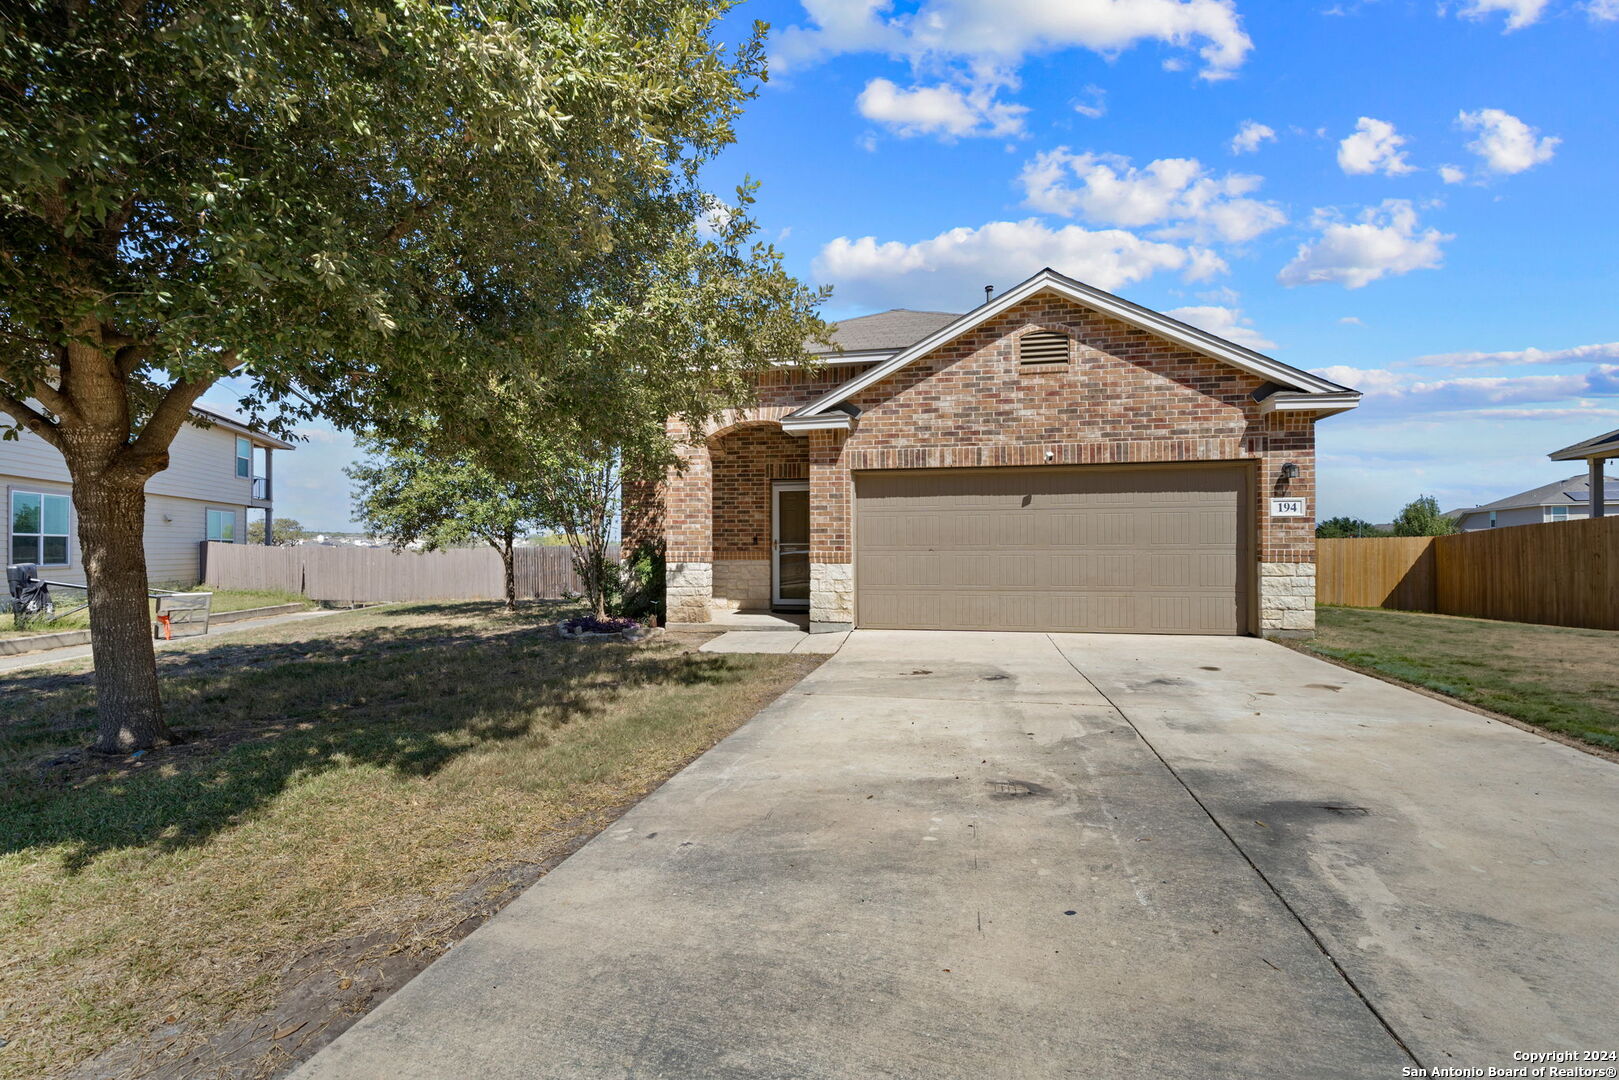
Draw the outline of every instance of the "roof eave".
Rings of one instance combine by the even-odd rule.
[[[1322,393],[1305,393],[1282,391],[1266,396],[1259,404],[1259,411],[1262,416],[1281,411],[1302,411],[1330,415],[1353,410],[1359,406],[1363,395],[1355,391],[1342,391]]]
[[[801,417],[795,414],[781,418],[780,425],[783,431],[788,434],[805,434],[814,430],[852,430],[853,418],[846,414],[838,413],[827,416]]]
[[[1151,310],[1086,285],[1047,268],[878,365],[872,367],[792,415],[806,417],[818,414],[1047,288],[1088,307],[1302,393],[1320,395],[1355,392],[1347,388],[1299,370]],[[1350,405],[1331,411],[1345,411]]]
[[[191,411],[207,423],[236,433],[248,438],[257,444],[271,449],[290,450],[295,449],[295,444],[258,430],[202,407],[194,406]]]
[[[1549,460],[1558,461],[1587,460],[1599,457],[1605,459],[1619,457],[1619,442],[1612,441],[1618,433],[1610,432],[1548,454]]]

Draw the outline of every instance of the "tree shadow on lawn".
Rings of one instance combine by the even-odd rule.
[[[77,872],[103,851],[135,847],[170,850],[199,843],[273,799],[290,784],[336,769],[368,764],[413,777],[429,777],[466,752],[525,738],[547,746],[552,731],[605,714],[628,693],[650,684],[698,686],[739,681],[746,673],[726,657],[612,643],[561,642],[546,628],[462,624],[369,627],[270,643],[233,642],[159,656],[169,720],[185,744],[109,762],[86,753],[95,722],[92,676],[43,673],[6,679],[0,713],[0,854],[66,844],[65,869]]]

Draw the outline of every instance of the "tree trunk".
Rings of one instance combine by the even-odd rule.
[[[148,583],[143,544],[145,497],[143,476],[109,476],[77,467],[69,460],[80,542],[86,571],[99,722],[95,751],[109,754],[149,748],[175,741],[163,720],[148,602]]]
[[[504,539],[504,544],[501,550],[504,574],[505,608],[508,613],[514,613],[517,608],[517,601],[513,546],[513,539],[509,533]]]

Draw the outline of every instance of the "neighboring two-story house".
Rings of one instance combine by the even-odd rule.
[[[1588,475],[1578,475],[1471,508],[1453,510],[1449,515],[1456,519],[1458,531],[1477,531],[1491,528],[1584,519],[1590,516],[1590,484]],[[1619,479],[1605,481],[1605,501],[1608,508],[1619,504]]]
[[[195,408],[195,422],[185,425],[172,443],[169,467],[147,482],[145,549],[150,583],[189,586],[200,580],[200,549],[202,540],[245,543],[250,516],[261,514],[268,528],[272,514],[272,454],[293,446],[207,409]],[[60,452],[40,438],[24,430],[16,441],[0,441],[0,489],[5,493],[4,540],[8,563],[37,563],[46,579],[80,583],[85,581],[68,470]]]

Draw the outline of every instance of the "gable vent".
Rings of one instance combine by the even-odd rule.
[[[1019,341],[1019,354],[1021,365],[1038,365],[1061,364],[1068,362],[1070,349],[1068,336],[1059,332],[1047,331],[1036,331],[1024,335]]]

